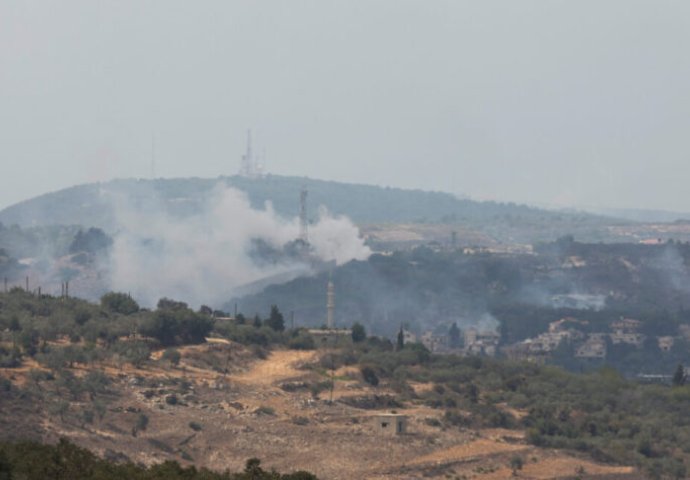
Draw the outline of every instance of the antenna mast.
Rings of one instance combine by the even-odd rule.
[[[300,238],[304,243],[308,243],[308,232],[307,209],[307,198],[308,192],[306,188],[307,187],[303,187],[300,193]]]
[[[249,177],[253,177],[255,173],[254,162],[252,151],[252,137],[251,130],[247,130],[247,142],[246,151],[242,158],[240,173],[241,176]]]

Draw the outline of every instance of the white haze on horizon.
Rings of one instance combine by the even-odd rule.
[[[115,200],[115,211],[120,230],[115,236],[110,258],[110,289],[130,293],[142,305],[152,307],[161,297],[169,297],[197,306],[203,304],[219,307],[233,296],[233,291],[242,286],[274,275],[291,273],[295,275],[311,273],[308,263],[295,261],[284,264],[258,266],[248,254],[253,239],[260,239],[278,249],[299,236],[299,219],[284,219],[275,213],[269,202],[263,210],[253,209],[245,193],[219,184],[206,201],[202,212],[183,218],[171,215],[160,204],[153,207],[134,206],[127,197]],[[315,255],[323,261],[335,261],[338,265],[354,259],[363,261],[372,253],[359,235],[359,229],[348,219],[341,216],[332,216],[322,207],[317,222],[309,227],[309,239]]]

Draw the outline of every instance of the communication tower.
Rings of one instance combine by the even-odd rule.
[[[247,130],[247,144],[245,154],[242,155],[242,159],[239,174],[241,176],[252,178],[258,178],[264,176],[264,170],[263,165],[259,162],[259,158],[253,154],[252,135],[251,130]]]
[[[299,238],[305,243],[308,243],[308,231],[307,208],[307,197],[308,193],[307,188],[303,187],[300,193],[300,234]]]

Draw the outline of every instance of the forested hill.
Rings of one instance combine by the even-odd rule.
[[[237,176],[212,179],[193,178],[145,180],[129,179],[75,186],[29,199],[6,208],[0,212],[0,222],[6,225],[35,226],[56,224],[94,226],[110,231],[117,229],[114,206],[121,197],[145,208],[161,205],[171,213],[184,216],[198,211],[207,197],[219,183],[235,187],[247,193],[254,207],[262,209],[266,201],[271,201],[276,212],[284,216],[293,217],[299,213],[299,193],[304,186],[308,191],[309,213],[310,219],[316,217],[318,207],[322,205],[334,213],[346,215],[358,223],[414,222],[419,223],[460,223],[472,226],[479,226],[517,218],[529,225],[546,225],[555,220],[592,225],[610,223],[610,219],[588,214],[567,214],[548,211],[510,203],[480,202],[459,198],[447,193],[332,182],[299,177],[271,176],[259,179],[251,179]]]

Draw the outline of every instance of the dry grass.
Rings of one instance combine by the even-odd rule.
[[[473,431],[433,428],[424,423],[425,418],[441,416],[443,412],[430,407],[408,405],[401,412],[409,416],[409,435],[388,437],[376,434],[372,417],[383,411],[359,409],[337,402],[330,404],[323,400],[313,400],[308,390],[286,392],[278,386],[287,381],[310,383],[323,381],[324,377],[314,371],[299,369],[302,364],[318,361],[319,352],[275,350],[264,360],[248,360],[241,345],[213,341],[206,344],[180,348],[182,359],[179,367],[173,368],[164,360],[142,368],[102,365],[98,367],[111,377],[120,396],[109,408],[105,419],[83,427],[72,420],[63,421],[49,417],[41,408],[33,422],[42,426],[42,439],[52,441],[63,435],[101,454],[108,450],[122,453],[133,461],[147,463],[176,460],[184,464],[190,456],[195,464],[219,470],[241,470],[247,458],[260,457],[267,468],[273,467],[281,471],[309,470],[326,480],[448,478],[464,475],[468,478],[487,479],[512,479],[508,463],[513,454],[540,458],[535,464],[526,460],[519,478],[555,479],[574,472],[581,465],[590,474],[629,473],[630,468],[604,466],[525,445],[522,432],[499,429]],[[336,382],[334,399],[347,396],[381,394],[385,389],[371,387],[361,381],[341,381]],[[189,362],[204,354],[230,355],[238,362],[225,377],[197,360],[192,367]],[[180,404],[166,405],[165,397],[179,379],[192,385],[188,393],[179,394]],[[133,411],[145,412],[150,420],[147,430],[134,437],[130,433],[138,414]],[[14,425],[14,431],[20,431],[25,420],[0,412],[0,424]],[[12,369],[16,382],[36,365],[28,363],[20,369]],[[356,373],[356,368],[337,372],[340,378]],[[131,381],[135,376],[144,378],[149,387]],[[194,431],[188,426],[192,422],[202,425],[201,431]],[[82,407],[78,402],[69,407],[76,413]],[[423,390],[431,386],[417,383],[413,388]],[[87,366],[79,366],[78,373],[86,372]],[[269,409],[273,415],[256,414]],[[296,416],[307,421],[294,422]]]

